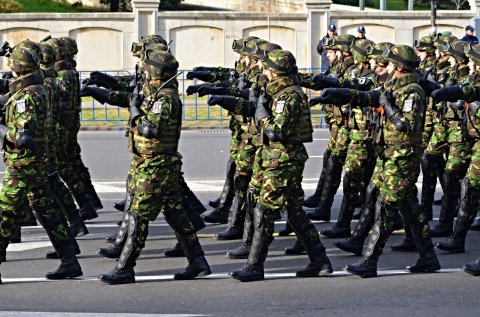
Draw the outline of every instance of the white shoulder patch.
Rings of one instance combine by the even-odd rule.
[[[152,107],[152,112],[157,114],[160,113],[161,113],[162,107],[162,102],[155,102]]]
[[[408,112],[412,111],[414,102],[414,100],[408,99],[410,100],[406,100],[404,101],[403,110],[404,112]]]
[[[18,113],[20,113],[20,114],[25,112],[26,108],[26,101],[24,100],[18,100],[16,103],[16,108]]]
[[[281,114],[284,111],[285,101],[283,100],[279,101],[277,101],[276,104],[275,113]]]

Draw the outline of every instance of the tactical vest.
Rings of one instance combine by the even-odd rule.
[[[64,92],[65,94],[64,98],[66,103],[60,109],[60,120],[63,128],[69,128],[73,127],[75,122],[76,110],[75,111],[76,104],[74,92],[75,81],[74,74],[71,68],[71,64],[66,61],[60,61],[55,63],[54,67],[58,74],[57,78],[57,82],[59,86],[67,85],[68,91]]]
[[[312,142],[313,140],[313,128],[311,118],[310,109],[308,105],[308,98],[299,85],[293,85],[280,90],[275,96],[280,96],[284,93],[295,93],[299,95],[302,99],[302,110],[297,122],[295,129],[291,135],[290,135],[288,140],[286,140],[286,144],[292,144]]]
[[[48,69],[44,71],[45,75],[44,85],[49,95],[49,102],[47,106],[47,114],[46,125],[47,131],[54,132],[56,131],[58,126],[59,110],[59,106],[60,100],[58,87],[57,82],[55,78],[56,77],[56,73],[54,69]]]
[[[141,136],[136,128],[132,129],[133,140],[134,148],[138,154],[143,155],[166,154],[173,154],[177,153],[178,147],[178,142],[180,137],[182,120],[182,104],[179,97],[177,89],[169,88],[165,88],[156,93],[154,98],[145,98],[141,108],[146,114],[151,113],[154,107],[156,107],[155,103],[162,97],[166,97],[171,100],[171,109],[172,113],[170,117],[166,118],[162,118],[162,120],[167,120],[168,124],[165,124],[158,128],[158,138],[149,139]],[[156,114],[161,116],[161,113]]]
[[[12,95],[5,105],[5,119],[6,125],[10,128],[15,127],[16,122],[15,115],[18,111],[17,104],[17,100],[27,92],[31,93],[32,98],[34,98],[37,104],[35,110],[36,116],[36,120],[33,126],[29,127],[34,134],[33,143],[33,148],[38,149],[36,152],[41,154],[46,153],[47,141],[47,115],[46,113],[49,102],[49,95],[42,83],[44,79],[43,74],[40,72],[31,73],[16,80],[10,84],[10,91]],[[8,143],[6,145],[6,151],[12,153],[19,153],[22,151],[29,151],[26,149],[18,150],[14,144]]]

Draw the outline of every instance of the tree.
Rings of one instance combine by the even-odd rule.
[[[451,3],[452,1],[455,5],[458,11],[459,10],[460,10],[462,6],[468,2],[468,0],[451,0]]]

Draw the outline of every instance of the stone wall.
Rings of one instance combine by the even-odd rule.
[[[50,34],[54,37],[63,36],[70,36],[77,40],[79,46],[78,65],[81,70],[133,70],[134,61],[130,53],[131,42],[141,36],[154,33],[164,36],[171,44],[172,51],[176,56],[182,69],[190,69],[197,65],[216,66],[214,65],[233,66],[232,40],[248,35],[255,35],[279,44],[295,54],[299,67],[321,67],[320,57],[316,52],[317,41],[325,34],[328,23],[335,23],[340,33],[355,33],[359,24],[367,28],[367,37],[375,41],[386,41],[408,44],[431,31],[429,12],[330,11],[331,0],[305,0],[304,12],[294,13],[279,13],[271,18],[269,30],[267,20],[267,16],[264,12],[212,11],[158,12],[158,0],[133,0],[134,13],[28,14],[0,14],[0,41],[9,41],[13,45],[26,38],[37,41]],[[471,11],[438,12],[438,31],[449,30],[461,37],[465,25],[472,23],[479,27],[480,19],[473,19],[479,12],[476,5]],[[5,69],[7,60],[0,58],[0,68]]]

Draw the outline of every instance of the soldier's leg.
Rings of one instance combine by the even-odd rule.
[[[314,209],[316,210],[307,213],[308,217],[313,220],[317,220],[330,221],[331,207],[333,203],[335,194],[341,182],[341,175],[347,152],[350,141],[349,136],[349,128],[341,127],[337,136],[335,146],[331,154],[327,163],[326,177],[319,205]]]
[[[471,153],[472,143],[465,140],[465,142],[457,143],[452,143],[449,149],[449,154],[442,184],[444,192],[440,214],[439,223],[432,228],[431,233],[432,237],[447,237],[452,233],[454,218],[456,217],[460,194],[460,181],[465,175],[471,160]]]
[[[304,200],[303,205],[304,206],[308,208],[313,208],[317,207],[320,202],[320,198],[322,193],[326,177],[327,168],[327,164],[332,151],[327,147],[323,155],[322,162],[322,169],[314,194],[310,196]],[[330,138],[329,140],[329,145],[330,143]],[[329,137],[332,138],[332,136]]]

